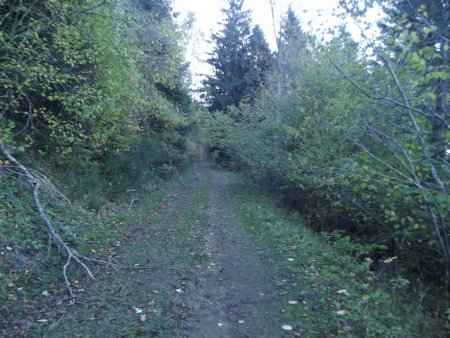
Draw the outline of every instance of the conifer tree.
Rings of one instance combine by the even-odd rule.
[[[138,0],[138,3],[141,5],[142,9],[151,13],[152,13],[153,17],[157,19],[158,20],[167,19],[171,19],[172,15],[173,15],[172,11],[172,0]]]
[[[267,84],[268,80],[269,73],[274,63],[272,55],[268,44],[266,40],[263,32],[259,25],[256,25],[253,29],[249,41],[249,48],[251,60],[253,66],[248,75],[250,87],[253,93],[252,99],[257,93],[261,88]]]
[[[287,12],[281,23],[281,27],[278,34],[277,41],[277,51],[275,55],[276,72],[273,77],[275,81],[272,85],[272,90],[276,92],[275,96],[278,101],[275,110],[275,125],[278,129],[282,122],[283,113],[280,107],[286,95],[293,91],[294,87],[293,78],[293,74],[297,74],[301,71],[298,67],[298,60],[301,54],[307,50],[308,36],[302,30],[300,22],[292,8],[290,6]],[[272,4],[272,14],[273,12],[273,2]]]
[[[300,70],[296,67],[298,57],[307,49],[307,36],[303,31],[301,27],[300,21],[290,6],[281,24],[281,28],[278,39],[278,64],[279,62],[278,70],[281,74],[284,89],[283,92],[288,92],[292,86],[290,78],[292,74],[297,74]]]
[[[252,35],[250,11],[243,9],[244,0],[228,0],[229,8],[221,10],[225,15],[225,19],[222,31],[217,34],[213,34],[212,41],[215,45],[211,58],[206,61],[213,67],[214,74],[208,77],[204,82],[205,88],[209,97],[211,111],[221,110],[230,105],[237,106],[245,98],[251,98],[254,90],[259,88],[259,83],[264,77],[262,73],[267,67],[269,56],[268,57],[269,50],[261,30],[259,28],[255,28]]]

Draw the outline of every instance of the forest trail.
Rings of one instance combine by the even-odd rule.
[[[352,257],[330,245],[328,240],[313,233],[299,223],[297,218],[276,206],[276,200],[264,195],[259,187],[243,176],[217,169],[211,162],[196,163],[191,169],[156,188],[133,205],[133,217],[123,240],[105,243],[106,251],[122,268],[116,270],[103,268],[95,271],[96,281],[89,280],[82,273],[72,270],[72,281],[77,300],[75,307],[68,304],[65,290],[53,288],[45,295],[35,309],[8,319],[7,328],[0,335],[7,337],[159,337],[182,338],[247,338],[330,337],[359,337],[382,331],[381,336],[416,336],[401,327],[392,329],[385,325],[385,318],[400,318],[402,309],[391,301],[390,295],[370,286],[371,276],[364,261],[358,264]],[[443,331],[424,328],[418,336],[441,337]],[[405,316],[403,321],[417,321],[416,317]],[[56,287],[61,281],[53,281]]]
[[[180,178],[163,202],[154,209],[146,211],[144,201],[141,206],[144,217],[130,234],[121,243],[115,258],[121,265],[132,268],[125,270],[99,272],[96,281],[74,286],[79,297],[76,307],[65,307],[55,300],[29,323],[45,315],[49,323],[32,331],[36,336],[55,337],[130,337],[139,336],[152,337],[233,338],[254,337],[263,338],[290,337],[282,328],[280,296],[275,284],[275,268],[259,256],[257,247],[246,232],[234,207],[229,188],[228,172],[217,170],[212,163],[197,163],[191,172]]]
[[[213,169],[207,164],[202,164],[197,167],[197,177],[211,176],[208,205],[208,229],[206,245],[207,254],[211,256],[211,261],[206,269],[200,274],[202,282],[197,297],[199,305],[191,318],[185,322],[184,337],[278,337],[282,335],[281,326],[277,313],[272,313],[281,307],[277,304],[277,296],[272,277],[273,271],[263,263],[255,252],[256,250],[248,236],[244,232],[243,226],[236,215],[229,198],[228,189],[228,180],[224,173]]]

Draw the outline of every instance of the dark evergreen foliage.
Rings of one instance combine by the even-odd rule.
[[[243,9],[244,0],[229,0],[229,8],[222,10],[226,17],[223,23],[223,28],[221,32],[212,36],[212,42],[216,45],[210,58],[207,62],[214,68],[214,74],[208,77],[204,83],[210,102],[210,111],[221,110],[231,105],[236,106],[245,98],[251,98],[255,90],[260,87],[260,83],[264,81],[265,77],[263,73],[269,68],[270,60],[269,48],[260,28],[251,29],[251,23],[250,12]]]
[[[292,88],[291,79],[292,81],[292,74],[298,73],[300,70],[295,62],[307,48],[308,44],[308,36],[303,32],[300,21],[290,6],[282,22],[277,43],[278,49],[277,61],[278,63],[278,71],[282,81],[283,93],[289,92]]]
[[[253,66],[247,75],[251,91],[253,95],[257,94],[259,90],[267,84],[270,70],[272,69],[274,62],[273,55],[272,55],[268,44],[265,39],[264,34],[260,26],[256,25],[253,29],[249,41],[249,51],[251,62]]]

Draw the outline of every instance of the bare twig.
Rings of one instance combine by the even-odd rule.
[[[0,153],[9,161],[16,166],[21,176],[25,177],[32,189],[33,199],[37,211],[42,222],[45,226],[46,230],[49,235],[51,240],[68,259],[63,267],[63,275],[66,287],[72,303],[74,302],[75,298],[67,272],[68,268],[72,262],[72,260],[79,264],[91,279],[95,279],[89,267],[83,261],[91,261],[103,264],[108,264],[108,262],[99,260],[91,259],[81,255],[65,243],[60,235],[53,226],[44,209],[39,197],[39,190],[41,182],[40,179],[29,170],[8,151],[2,142],[0,142]]]
[[[135,202],[139,201],[139,199],[132,199],[129,205],[128,210],[131,210],[132,207]]]

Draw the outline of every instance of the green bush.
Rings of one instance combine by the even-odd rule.
[[[276,90],[270,86],[263,91],[255,105],[242,104],[206,118],[204,123],[212,146],[218,152],[220,162],[231,162],[233,167],[244,171],[271,190],[284,196],[286,204],[302,213],[307,223],[317,232],[341,230],[370,251],[366,253],[374,260],[397,256],[397,268],[395,272],[405,278],[411,273],[425,280],[432,279],[441,285],[448,285],[450,268],[448,239],[449,199],[447,187],[450,182],[448,164],[443,156],[432,158],[430,154],[432,122],[421,115],[424,102],[416,102],[409,112],[403,107],[401,112],[383,101],[367,96],[342,74],[350,74],[352,80],[374,95],[385,95],[383,91],[395,87],[397,79],[411,100],[423,89],[411,84],[421,80],[407,67],[397,66],[393,71],[359,55],[357,46],[345,35],[325,45],[315,45],[301,53],[297,59],[289,60],[302,71],[291,75],[292,89],[279,97]],[[387,101],[401,102],[399,91],[391,91]],[[277,114],[281,115],[281,123],[277,125]],[[340,70],[329,61],[329,55]],[[432,62],[425,57],[424,62]]]

